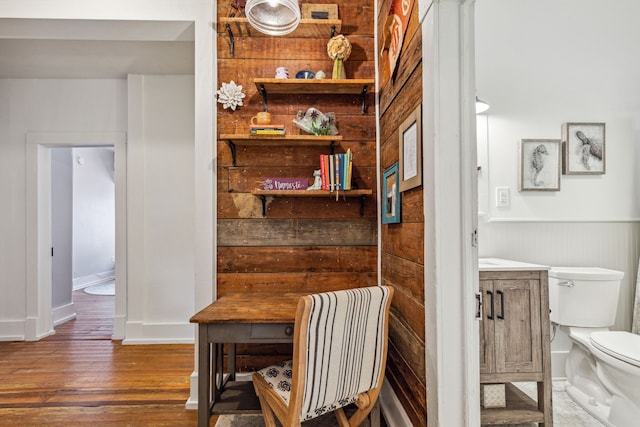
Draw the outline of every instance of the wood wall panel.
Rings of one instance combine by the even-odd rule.
[[[325,113],[334,112],[339,133],[343,139],[335,144],[335,153],[352,151],[354,160],[353,176],[360,188],[370,188],[374,192],[361,203],[360,198],[334,198],[266,197],[266,218],[261,200],[249,192],[261,186],[261,179],[267,177],[302,177],[312,181],[314,170],[319,168],[319,154],[331,154],[331,147],[278,146],[237,146],[235,165],[227,141],[219,139],[221,134],[248,134],[251,117],[263,109],[263,100],[252,79],[259,77],[274,77],[276,67],[288,66],[291,79],[300,69],[323,70],[330,76],[332,64],[325,51],[328,38],[256,37],[235,36],[235,57],[230,54],[229,36],[222,29],[217,38],[217,87],[232,80],[243,87],[243,105],[234,111],[219,106],[217,116],[217,281],[217,296],[235,292],[316,292],[377,285],[377,179],[375,95],[372,91],[366,96],[366,112],[362,114],[360,95],[267,95],[268,110],[272,115],[272,123],[284,125],[288,135],[303,134],[292,122],[297,112],[313,106]],[[338,4],[340,17],[344,20],[342,32],[352,43],[352,54],[345,64],[347,78],[371,78],[375,77],[374,24],[374,2],[370,0],[327,1]],[[291,346],[237,346],[237,363],[240,370],[252,371],[291,357]],[[229,16],[231,0],[220,0],[218,4],[218,16]]]
[[[424,247],[424,236],[425,220],[423,210],[423,187],[418,187],[401,193],[401,224],[384,224],[381,231],[382,259],[382,282],[396,289],[392,303],[389,338],[389,354],[386,377],[414,426],[425,426],[427,417],[426,402],[426,364],[425,351],[429,338],[425,336]],[[422,101],[422,38],[419,26],[417,8],[414,4],[395,74],[380,91],[380,166],[382,172],[399,160],[399,127],[405,119]],[[383,0],[380,4],[378,27],[378,37],[382,35],[384,21],[387,17],[391,1]],[[422,133],[430,131],[423,126]]]

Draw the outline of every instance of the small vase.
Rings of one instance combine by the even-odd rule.
[[[332,79],[344,79],[346,78],[346,74],[344,66],[344,62],[343,59],[335,59],[334,62],[333,66]]]

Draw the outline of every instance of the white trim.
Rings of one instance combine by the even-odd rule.
[[[431,130],[424,133],[423,170],[425,218],[431,219],[425,225],[425,282],[430,284],[425,289],[425,308],[427,376],[427,411],[430,425],[475,426],[480,424],[478,344],[478,325],[474,318],[474,288],[477,284],[477,250],[472,247],[472,234],[477,220],[475,173],[475,119],[473,106],[474,72],[473,31],[474,1],[452,0],[435,2],[423,21],[423,117],[424,129]]]
[[[486,220],[487,223],[498,223],[502,222],[507,223],[623,223],[640,222],[640,218],[611,218],[609,219],[595,218],[526,218],[491,218]]]
[[[111,281],[115,279],[115,270],[112,270],[103,272],[77,278],[72,279],[73,287],[74,291],[86,288],[86,287],[102,283]]]
[[[88,147],[113,146],[115,153],[115,176],[116,198],[115,202],[116,218],[116,295],[126,296],[126,225],[119,223],[118,219],[124,218],[126,208],[126,167],[126,134],[122,132],[32,132],[26,134],[26,179],[27,183],[26,196],[26,212],[27,278],[26,295],[27,317],[25,323],[25,340],[35,341],[54,333],[51,306],[51,264],[50,257],[51,239],[50,210],[50,148],[55,147]],[[116,298],[115,314],[126,315],[126,297]]]
[[[123,341],[123,345],[154,344],[195,344],[194,329],[190,323],[156,323],[152,324],[141,322],[127,322],[126,327],[126,337]]]
[[[54,308],[52,311],[53,322],[54,326],[57,326],[64,323],[77,317],[77,312],[76,314],[75,306],[73,302],[62,306]]]
[[[397,397],[392,388],[387,381],[383,382],[381,391],[379,395],[379,400],[381,408],[381,412],[385,422],[388,427],[404,427],[412,425],[411,421],[398,398]]]
[[[7,341],[24,341],[25,339],[24,331],[26,331],[25,320],[7,320],[5,321],[0,321],[0,342]]]

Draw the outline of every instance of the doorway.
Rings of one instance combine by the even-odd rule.
[[[94,323],[93,327],[80,329],[95,338],[97,332],[100,339],[109,339],[113,331],[115,288],[115,212],[114,147],[52,147],[51,152],[51,168],[52,304],[53,323],[58,335],[61,324],[83,317],[82,321]]]
[[[52,264],[51,260],[52,232],[50,219],[51,203],[51,150],[56,147],[102,147],[113,146],[114,153],[113,170],[113,178],[115,186],[115,271],[116,287],[115,308],[112,339],[124,339],[124,321],[126,308],[126,283],[126,134],[119,132],[110,133],[27,133],[27,222],[28,226],[27,241],[27,258],[29,275],[27,279],[27,321],[26,340],[38,340],[54,333],[52,311]]]

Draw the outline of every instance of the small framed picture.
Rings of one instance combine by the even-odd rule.
[[[400,199],[399,184],[398,180],[399,176],[398,171],[398,163],[396,163],[384,171],[383,180],[382,211],[382,224],[400,223]]]
[[[400,182],[399,190],[402,192],[422,185],[422,155],[421,151],[422,145],[421,120],[421,105],[418,106],[404,121],[399,128],[399,166]]]
[[[520,141],[519,184],[519,191],[560,191],[561,152],[561,140],[553,139],[524,139]]]
[[[605,123],[564,123],[562,126],[562,140],[564,147],[563,173],[568,175],[573,174],[579,175],[590,174],[605,174]]]

